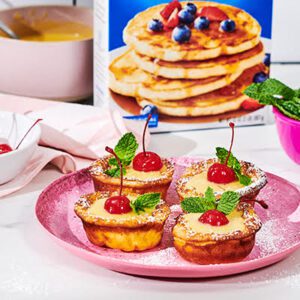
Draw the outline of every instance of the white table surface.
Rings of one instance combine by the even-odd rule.
[[[5,198],[0,199],[0,299],[24,300],[29,299],[73,299],[106,299],[177,299],[199,299],[204,296],[208,299],[283,299],[299,299],[300,291],[300,250],[287,259],[270,267],[240,275],[217,279],[199,280],[192,280],[152,279],[132,276],[109,271],[75,256],[71,254],[51,240],[38,223],[35,217],[34,208],[38,195],[45,186],[62,175],[53,167],[47,167],[23,190]],[[234,152],[242,159],[249,160],[257,164],[267,171],[272,172],[300,185],[300,167],[289,160],[281,149],[277,138],[275,125],[270,126],[238,128],[236,134],[236,140]],[[165,155],[173,156],[186,155],[196,155],[206,157],[213,155],[215,145],[228,146],[230,131],[222,129],[217,130],[199,131],[153,135],[151,149]]]

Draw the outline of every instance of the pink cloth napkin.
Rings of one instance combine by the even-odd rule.
[[[21,175],[9,183],[0,186],[0,197],[18,190],[28,184],[42,169],[46,164],[50,162],[54,164],[60,169],[62,173],[68,173],[76,170],[76,163],[72,156],[76,156],[91,159],[96,159],[105,153],[105,146],[109,146],[114,147],[118,140],[125,132],[132,131],[137,138],[140,144],[144,123],[128,120],[124,120],[117,111],[111,111],[105,108],[98,108],[84,105],[64,103],[7,95],[0,95],[0,110],[10,111],[26,115],[34,120],[41,118],[44,120],[40,123],[42,131],[40,142],[41,146],[34,155],[31,161]],[[148,133],[146,139],[147,145],[149,140],[149,134]]]
[[[16,178],[9,182],[0,186],[0,198],[10,194],[19,190],[23,187],[27,185],[46,165],[50,162],[59,168],[61,172],[65,174],[76,170],[76,164],[74,158],[68,154],[52,149],[39,146],[31,159],[29,163],[23,171]]]

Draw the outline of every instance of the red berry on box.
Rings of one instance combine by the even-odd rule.
[[[170,20],[169,19],[171,15],[174,11],[176,9],[178,9],[179,12],[182,8],[182,7],[179,1],[177,0],[173,0],[173,1],[166,5],[164,9],[160,13],[162,17],[166,20]]]
[[[242,102],[241,107],[245,110],[250,111],[258,109],[262,107],[263,105],[260,104],[257,100],[249,98],[250,99],[245,100]]]
[[[176,8],[170,16],[166,23],[164,24],[166,28],[174,28],[179,25],[179,19],[178,14],[179,10]]]
[[[206,6],[205,8],[204,6],[198,14],[201,17],[205,17],[209,19],[211,21],[222,21],[228,19],[228,17],[225,12],[224,12],[220,9],[218,7],[210,6]]]

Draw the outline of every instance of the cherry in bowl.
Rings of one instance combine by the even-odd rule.
[[[38,146],[38,142],[41,134],[41,130],[39,125],[34,126],[20,145],[18,149],[16,149],[18,145],[32,126],[36,120],[34,120],[22,115],[10,112],[0,112],[0,144],[6,144],[1,148],[5,150],[5,153],[0,154],[0,164],[1,168],[0,177],[0,185],[10,181],[16,177],[25,169],[36,150]],[[8,151],[10,147],[12,151]]]

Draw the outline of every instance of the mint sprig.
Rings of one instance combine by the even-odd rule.
[[[129,133],[124,134],[118,142],[114,149],[115,152],[121,162],[123,167],[130,165],[135,155],[138,145],[137,141],[133,133],[129,132]],[[108,163],[111,168],[107,169],[104,173],[112,177],[120,177],[120,169],[117,161],[114,157],[109,159]],[[123,175],[127,174],[126,173],[126,169],[124,167],[123,169]]]
[[[181,206],[184,211],[190,213],[204,213],[210,210],[216,209],[226,215],[230,214],[236,207],[239,202],[240,198],[239,194],[233,191],[228,191],[223,193],[219,201],[217,200],[211,187],[208,187],[205,193],[205,197],[192,197],[186,198],[181,202]]]
[[[232,168],[234,171],[236,175],[236,176],[241,184],[247,186],[251,184],[251,178],[241,173],[241,167],[240,163],[236,157],[235,157],[231,152],[227,163],[228,167]],[[221,163],[224,164],[228,155],[228,151],[224,148],[218,147],[216,149],[216,155]]]
[[[230,191],[226,191],[228,192],[223,193],[221,198],[217,206],[217,210],[225,214],[226,215],[230,214],[235,208],[239,202],[240,198],[238,194],[236,192]]]
[[[216,206],[215,201],[215,196],[212,188],[208,187],[205,193],[204,197],[192,197],[186,198],[181,202],[181,206],[184,211],[187,211],[193,213],[202,213],[208,210],[215,209]]]
[[[254,83],[249,86],[245,89],[244,93],[251,98],[258,100],[260,104],[267,105],[271,105],[277,107],[282,113],[288,117],[293,119],[300,120],[300,89],[293,89],[278,80],[274,79],[269,79],[261,83]]]
[[[134,212],[138,214],[141,212],[145,212],[145,209],[149,208],[147,209],[155,208],[160,201],[161,197],[160,193],[147,193],[137,197],[137,199],[133,201],[131,201],[130,205]]]

